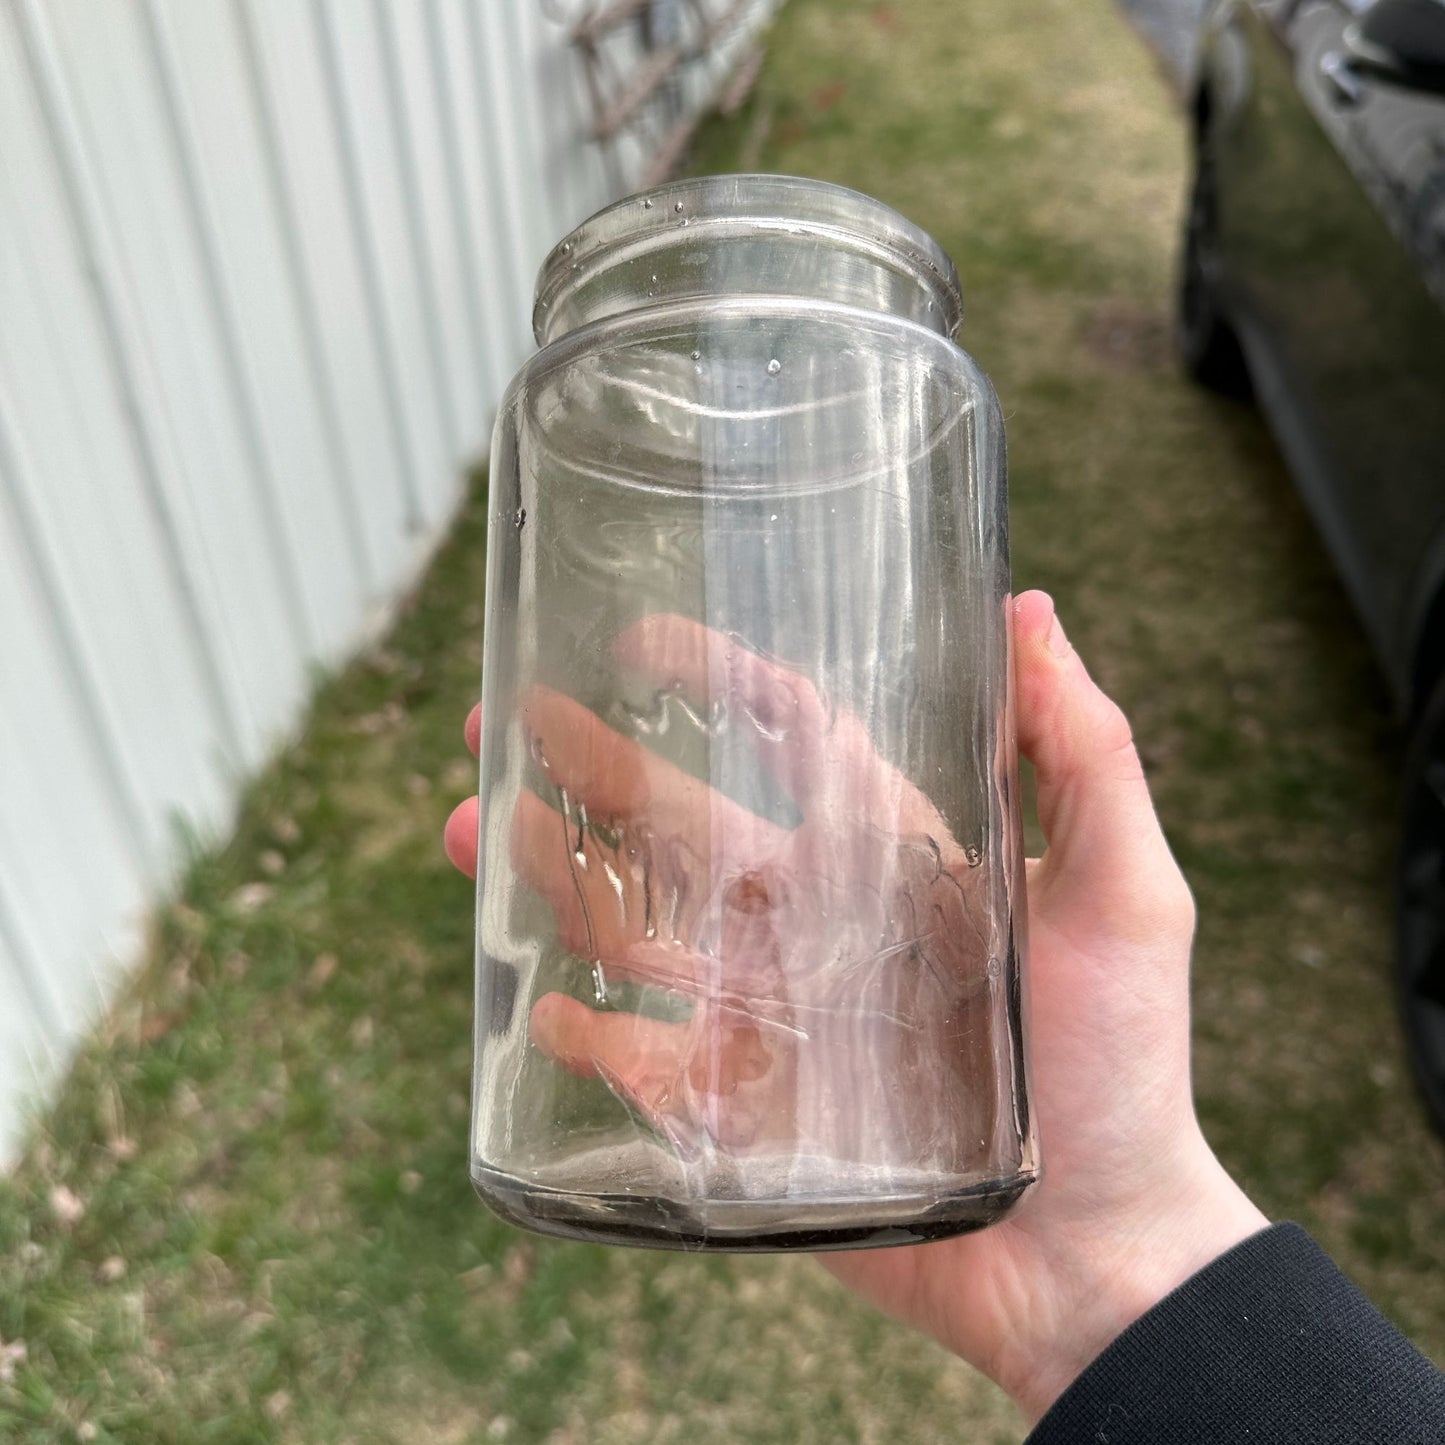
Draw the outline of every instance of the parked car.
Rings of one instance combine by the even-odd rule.
[[[1445,1133],[1445,0],[1214,0],[1207,13],[1192,99],[1195,169],[1183,249],[1178,334],[1184,364],[1200,382],[1257,399],[1363,622],[1409,730],[1398,882],[1398,987],[1407,1041],[1424,1097],[1438,1127]]]

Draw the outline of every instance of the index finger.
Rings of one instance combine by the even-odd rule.
[[[618,659],[659,686],[680,688],[698,705],[720,703],[732,713],[741,712],[753,728],[761,761],[805,812],[846,810],[891,833],[926,833],[943,839],[948,833],[939,812],[924,794],[879,754],[866,726],[855,714],[830,707],[814,683],[798,672],[755,651],[733,637],[677,614],[655,614],[635,622],[617,640]]]
[[[541,684],[534,684],[526,693],[519,711],[547,777],[585,810],[581,814],[584,827],[588,812],[596,822],[630,821],[686,845],[700,864],[734,858],[755,867],[785,845],[788,831],[763,818],[657,754],[615,731],[581,703]]]

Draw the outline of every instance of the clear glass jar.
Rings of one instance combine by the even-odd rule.
[[[541,349],[516,376],[501,407],[493,444],[485,642],[472,1177],[483,1198],[504,1218],[548,1234],[645,1245],[735,1250],[899,1244],[955,1234],[999,1219],[1036,1175],[1022,1035],[1024,883],[1010,686],[1010,594],[1002,418],[987,378],[953,340],[962,311],[955,269],[936,242],[883,204],[843,188],[780,176],[731,176],[680,181],[605,209],[559,243],[542,266],[533,321]]]

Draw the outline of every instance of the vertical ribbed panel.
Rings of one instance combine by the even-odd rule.
[[[406,586],[457,504],[465,468],[483,455],[499,393],[530,348],[530,298],[537,264],[558,236],[636,177],[640,158],[625,143],[608,162],[586,138],[591,118],[578,61],[537,0],[0,0],[0,1162],[14,1149],[25,1100],[59,1068],[136,953],[146,910],[174,876],[177,817],[203,838],[223,837],[242,784],[296,720],[314,667],[343,660],[377,611]],[[733,58],[722,53],[687,85],[699,105]],[[757,0],[738,38],[760,23],[776,0]]]

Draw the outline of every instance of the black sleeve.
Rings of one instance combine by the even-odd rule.
[[[1437,1445],[1445,1441],[1445,1377],[1372,1306],[1298,1225],[1286,1224],[1263,1230],[1206,1267],[1126,1330],[1063,1394],[1030,1435],[1027,1445],[1221,1445],[1225,1442],[1301,1442],[1312,1445]]]

